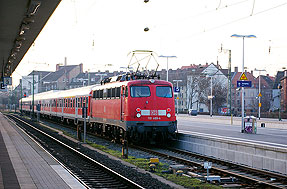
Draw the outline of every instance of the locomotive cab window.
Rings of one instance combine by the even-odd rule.
[[[147,86],[131,86],[130,89],[131,97],[149,97],[150,95],[150,88]]]
[[[157,87],[156,88],[156,95],[157,97],[172,98],[172,90],[170,86],[159,86]]]

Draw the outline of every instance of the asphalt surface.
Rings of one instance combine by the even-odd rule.
[[[224,116],[214,116],[212,117],[203,115],[193,116],[181,114],[177,115],[178,125],[178,131],[188,134],[199,134],[207,136],[218,137],[233,140],[238,140],[258,144],[274,146],[285,148],[287,148],[287,120],[279,121],[276,119],[265,119],[257,120],[257,134],[253,134],[241,133],[241,118],[239,117],[233,118],[233,122],[232,126],[230,117]],[[264,122],[266,127],[261,127],[261,123]]]

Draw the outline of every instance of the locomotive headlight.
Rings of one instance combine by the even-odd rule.
[[[167,117],[170,118],[171,116],[170,112],[169,114],[168,112]]]
[[[137,118],[140,118],[142,116],[140,115],[142,114],[138,113],[136,114]]]
[[[140,108],[136,108],[136,112],[141,112],[141,109]]]
[[[171,112],[171,108],[167,108],[167,112]]]

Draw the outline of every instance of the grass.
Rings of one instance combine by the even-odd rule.
[[[177,176],[174,174],[170,174],[162,173],[162,171],[168,170],[169,165],[164,163],[160,162],[156,167],[154,174],[155,174],[177,184],[185,187],[186,188],[197,188],[201,189],[210,188],[220,188],[220,187],[213,185],[205,183],[202,183],[200,180],[183,176]],[[93,147],[109,154],[115,157],[122,159],[122,160],[127,162],[147,171],[150,171],[149,164],[149,159],[140,158],[132,157],[134,156],[129,156],[127,160],[122,158],[122,153],[119,151],[112,150],[108,148],[105,146],[94,143],[90,141],[87,141],[87,144]],[[76,138],[75,136],[62,130],[64,135],[71,136],[69,137]]]
[[[154,174],[155,174],[164,178],[179,185],[183,186],[186,188],[198,188],[202,189],[209,188],[220,188],[220,187],[205,183],[202,183],[200,180],[183,176],[177,176],[174,174],[166,174],[161,172],[164,171],[168,169],[169,165],[164,163],[160,162],[156,167]],[[138,167],[147,171],[150,171],[149,164],[149,159],[140,158],[136,158],[130,155],[128,159],[122,159],[122,155],[121,152],[112,150],[107,148],[107,147],[90,142],[86,142],[93,147],[98,149],[123,160]]]

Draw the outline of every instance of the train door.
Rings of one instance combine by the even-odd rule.
[[[79,97],[75,96],[75,117],[78,118],[78,98]]]
[[[60,101],[61,105],[60,104],[61,108],[61,115],[63,118],[64,114],[64,100],[63,97]]]
[[[121,111],[120,120],[123,121],[124,121],[124,117],[125,111],[124,113],[125,101],[125,90],[126,90],[125,86],[122,86],[121,89],[121,98],[120,96],[121,100],[121,109],[120,107]]]

